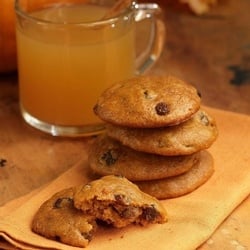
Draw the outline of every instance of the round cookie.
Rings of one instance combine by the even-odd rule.
[[[167,220],[167,214],[165,209],[159,201],[153,197],[141,191],[136,185],[129,181],[125,177],[109,175],[93,181],[78,188],[74,196],[74,205],[79,209],[90,214],[100,220],[119,228],[124,227],[132,223],[143,225],[154,223],[165,223]]]
[[[175,177],[171,177],[159,180],[136,182],[136,183],[141,190],[159,199],[164,199],[178,197],[184,195],[193,191],[199,187],[203,184],[210,178],[214,171],[213,163],[213,159],[210,153],[206,151],[202,151],[201,154],[200,161],[193,167],[187,172],[181,175]]]
[[[81,247],[86,247],[91,240],[93,234],[96,229],[96,225],[95,218],[92,216],[84,214],[82,211],[75,209],[73,201],[73,197],[75,190],[74,188],[70,188],[61,191],[52,196],[50,199],[43,203],[35,215],[32,222],[32,230],[37,233],[47,238],[61,241],[63,243],[74,246]]]
[[[116,83],[105,91],[103,93],[99,98],[94,108],[95,114],[105,121],[113,124],[131,127],[148,128],[155,127],[159,127],[178,124],[186,120],[200,108],[200,98],[196,90],[193,86],[188,84],[183,81],[172,76],[140,76],[134,78]]]
[[[131,128],[120,126],[116,126],[111,124],[107,124],[107,135],[118,140],[123,144],[135,150],[154,154],[165,155],[184,155],[191,154],[210,147],[217,137],[218,133],[217,127],[214,119],[204,111],[200,110],[193,115],[190,119],[178,125],[161,128],[146,128],[148,129]]]
[[[136,151],[128,147],[124,146],[119,142],[105,135],[100,135],[95,140],[91,146],[89,153],[88,162],[93,173],[103,176],[108,175],[121,175],[132,181],[149,180],[160,179],[181,174],[187,171],[198,161],[200,154],[196,153],[184,156],[163,156]]]

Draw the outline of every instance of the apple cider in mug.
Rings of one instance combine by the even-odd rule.
[[[130,21],[125,22],[118,22],[112,27],[107,22],[94,29],[90,27],[81,28],[81,22],[85,23],[97,21],[101,20],[107,12],[107,8],[93,5],[71,5],[59,7],[49,8],[30,13],[31,16],[36,18],[38,23],[41,18],[46,24],[37,26],[27,23],[25,29],[17,25],[17,31],[19,67],[20,99],[21,105],[23,109],[37,119],[51,124],[71,126],[80,126],[84,124],[92,124],[100,122],[93,112],[93,107],[100,93],[112,83],[133,76],[135,72],[134,23]],[[60,27],[62,22],[66,23],[63,28]]]
[[[15,0],[17,49],[18,61],[19,95],[21,115],[28,124],[44,132],[57,136],[86,136],[98,134],[104,131],[106,125],[93,113],[93,108],[102,92],[111,85],[116,82],[127,79],[144,72],[151,67],[158,58],[162,50],[165,32],[162,20],[156,16],[160,10],[157,4],[153,3],[138,4],[135,0],[131,1],[117,0]],[[140,44],[139,38],[143,41],[145,47],[139,49],[137,45]],[[143,32],[136,28],[139,23],[144,26]],[[147,19],[147,26],[142,22]]]

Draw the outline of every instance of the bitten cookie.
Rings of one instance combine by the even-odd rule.
[[[181,175],[175,177],[171,177],[159,180],[136,182],[136,183],[141,190],[159,199],[164,199],[178,197],[184,195],[193,191],[199,187],[207,181],[212,175],[214,171],[213,163],[213,159],[210,153],[206,151],[202,151],[201,154],[200,161],[193,167],[187,172]]]
[[[140,191],[138,187],[123,177],[109,175],[93,181],[78,188],[74,196],[74,205],[79,209],[107,223],[119,228],[124,227],[132,223],[144,225],[152,223],[163,223],[167,221],[167,215],[164,207],[158,200],[151,196]]]
[[[32,224],[32,230],[37,233],[47,238],[57,240],[69,245],[81,247],[86,247],[91,240],[93,234],[96,229],[96,224],[94,216],[84,214],[82,211],[78,210],[74,207],[73,196],[75,190],[74,188],[70,188],[61,191],[57,193],[44,203],[41,206],[35,215]]]
[[[123,126],[144,128],[159,127],[178,124],[186,120],[200,108],[200,98],[196,89],[192,86],[172,76],[159,77],[161,76],[140,76],[124,81],[115,84],[102,93],[94,108],[94,112],[103,120],[110,123]]]
[[[199,159],[200,153],[195,153],[191,155],[181,156],[163,156],[136,151],[128,147],[124,146],[119,142],[105,135],[99,135],[90,148],[88,160],[91,169],[94,173],[102,176],[109,175],[121,175],[132,181],[151,180],[164,178],[181,174],[189,170]]]
[[[107,135],[118,140],[123,144],[135,150],[162,155],[182,155],[191,154],[210,147],[217,137],[218,133],[217,127],[214,119],[202,110],[197,111],[190,119],[180,124],[179,125],[161,128],[150,128],[146,129],[132,128],[121,126],[116,126],[111,124],[107,124]]]

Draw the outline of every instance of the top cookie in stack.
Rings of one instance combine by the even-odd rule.
[[[176,125],[190,118],[200,107],[200,97],[196,89],[192,86],[172,76],[161,77],[157,76],[142,76],[118,83],[105,91],[100,97],[93,111],[104,121],[117,125],[140,128],[152,128]]]
[[[215,120],[202,109],[200,96],[194,87],[172,76],[139,76],[113,85],[102,94],[94,108],[94,112],[107,123],[107,133],[96,140],[89,155],[89,162],[91,170],[99,175],[120,174],[135,182],[143,191],[161,199],[175,197],[191,192],[209,179],[213,172],[213,158],[205,149],[209,148],[217,137],[218,133]]]

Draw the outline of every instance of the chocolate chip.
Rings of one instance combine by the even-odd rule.
[[[106,165],[109,166],[113,165],[117,161],[118,157],[117,153],[113,150],[111,150],[113,149],[109,150],[102,155],[101,160],[105,161]]]
[[[147,221],[154,221],[158,214],[158,213],[154,206],[152,204],[152,206],[144,208],[143,211],[142,215],[143,219],[145,219]]]
[[[113,209],[118,213],[121,218],[125,218],[126,219],[135,217],[140,213],[140,209],[138,207],[130,206],[113,206]]]
[[[166,103],[165,102],[162,102],[158,103],[155,107],[156,113],[161,116],[165,115],[169,113],[169,109]]]
[[[124,218],[129,218],[134,217],[135,213],[135,209],[137,209],[132,207],[128,207],[123,210],[122,211],[120,214],[121,217]]]
[[[54,206],[54,208],[59,209],[59,208],[68,207],[72,207],[73,205],[73,199],[68,197],[63,197],[65,198],[59,198],[55,201]]]

